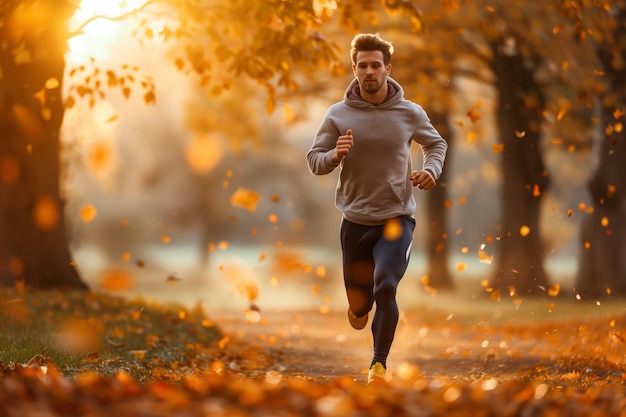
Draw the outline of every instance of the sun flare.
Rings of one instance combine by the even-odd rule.
[[[106,58],[110,52],[110,45],[118,39],[123,22],[113,20],[139,8],[145,4],[148,0],[121,0],[115,1],[109,0],[105,1],[99,0],[82,0],[77,10],[70,20],[70,31],[78,33],[69,40],[70,59],[74,62],[83,62],[91,58],[98,60]]]

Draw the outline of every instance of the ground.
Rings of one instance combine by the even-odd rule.
[[[211,359],[209,368],[196,370],[178,381],[158,381],[141,384],[122,374],[106,377],[86,373],[72,382],[51,370],[46,375],[34,367],[3,377],[0,393],[0,417],[88,416],[242,416],[569,416],[626,416],[624,380],[626,373],[626,317],[622,301],[582,301],[559,296],[518,302],[509,299],[496,301],[487,296],[467,297],[440,294],[402,310],[395,342],[389,358],[389,380],[374,385],[366,386],[366,373],[371,357],[371,334],[368,327],[358,332],[348,325],[345,309],[273,309],[265,305],[247,311],[234,309],[209,311],[209,315],[222,329],[224,336],[215,346],[206,347],[201,354]]]

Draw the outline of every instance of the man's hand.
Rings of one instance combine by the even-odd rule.
[[[436,184],[436,182],[432,176],[428,171],[424,170],[414,171],[410,178],[412,181],[413,186],[417,186],[419,189],[428,190],[432,189]]]
[[[345,135],[339,137],[336,143],[336,147],[331,154],[331,161],[334,163],[338,163],[343,160],[343,159],[347,154],[350,150],[353,144],[352,130],[348,129]]]

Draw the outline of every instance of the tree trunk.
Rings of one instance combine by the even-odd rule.
[[[626,296],[626,177],[624,173],[626,165],[626,131],[622,128],[615,128],[624,124],[624,115],[619,113],[626,111],[626,68],[622,65],[615,65],[614,56],[626,56],[626,47],[622,44],[612,44],[607,41],[598,48],[598,56],[603,65],[606,80],[611,83],[602,99],[603,121],[598,166],[588,185],[593,203],[593,212],[583,220],[581,233],[582,243],[577,276],[575,280],[575,292],[581,296],[596,299],[612,295],[622,297]],[[608,36],[604,39],[623,39],[626,34],[626,9],[621,8],[616,20],[622,23],[616,27],[612,37]]]
[[[65,287],[87,289],[73,266],[65,230],[63,203],[60,193],[60,129],[63,117],[62,86],[67,35],[65,26],[76,7],[69,2],[49,0],[33,3],[18,13],[14,13],[15,8],[24,2],[14,1],[2,8],[0,32],[7,45],[0,50],[0,63],[3,73],[0,81],[0,286],[13,286],[18,281],[23,281],[28,287],[39,288]]]
[[[447,211],[445,207],[445,203],[448,195],[447,188],[448,170],[444,168],[435,188],[428,193],[427,202],[427,216],[429,223],[427,234],[427,253],[429,286],[439,290],[451,290],[455,288],[455,284],[449,271],[448,266],[448,260],[449,254],[446,237],[447,227]],[[453,139],[447,115],[437,112],[433,112],[430,116],[433,124],[447,141],[450,149]]]
[[[548,181],[539,147],[544,98],[540,86],[535,82],[532,70],[525,68],[524,57],[519,53],[503,53],[499,43],[493,45],[494,56],[492,66],[497,79],[496,86],[499,93],[499,101],[497,113],[497,127],[504,148],[502,154],[503,181],[502,188],[502,219],[500,234],[500,245],[496,272],[491,281],[492,288],[508,293],[513,289],[516,295],[521,297],[543,293],[548,285],[548,279],[543,266],[543,252],[539,227],[539,216],[542,195],[548,187]]]
[[[583,221],[581,234],[582,244],[577,275],[575,282],[575,290],[578,295],[595,299],[609,295],[626,296],[626,191],[626,178],[623,173],[626,162],[626,134],[622,133],[602,138],[601,142],[599,163],[596,171],[588,186],[593,202],[593,211]],[[612,111],[605,109],[605,127],[612,123],[610,119],[613,119]]]

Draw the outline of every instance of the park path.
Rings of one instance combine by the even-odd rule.
[[[351,328],[344,311],[321,312],[314,310],[287,310],[261,311],[260,322],[250,323],[243,311],[215,311],[211,316],[229,339],[228,347],[223,349],[224,361],[231,369],[248,376],[265,376],[269,371],[286,376],[322,382],[345,376],[364,382],[372,353],[372,339],[369,325],[359,332]],[[461,382],[488,378],[495,373],[501,377],[540,367],[549,360],[550,342],[541,331],[528,333],[501,322],[486,322],[474,313],[474,318],[428,309],[402,313],[388,365],[392,376],[417,372],[429,380],[438,379]],[[524,328],[534,328],[532,324],[522,324]]]

